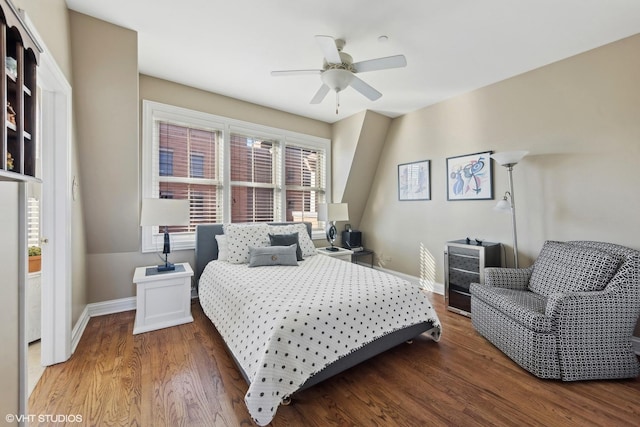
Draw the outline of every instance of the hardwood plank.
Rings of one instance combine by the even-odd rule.
[[[525,371],[474,331],[470,319],[445,310],[442,296],[430,294],[443,326],[442,339],[438,344],[425,337],[417,338],[412,345],[403,344],[309,389],[297,394],[292,405],[279,408],[272,426],[414,426],[418,425],[511,426],[615,426],[637,425],[640,418],[640,379],[567,383],[551,380],[540,380]],[[227,351],[220,336],[198,304],[192,304],[193,323],[137,335],[132,334],[135,311],[92,318],[75,353],[68,362],[47,368],[29,400],[30,414],[82,414],[84,425],[172,426],[254,426],[243,401],[248,387]]]

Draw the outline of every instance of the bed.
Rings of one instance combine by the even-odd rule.
[[[295,265],[272,265],[251,267],[255,260],[251,251],[249,262],[228,258],[229,254],[243,254],[261,239],[250,234],[242,234],[243,240],[238,238],[238,230],[244,233],[245,227],[238,225],[207,224],[198,226],[196,232],[196,277],[200,302],[204,311],[221,335],[238,368],[249,385],[245,400],[249,412],[256,424],[265,425],[272,420],[279,405],[288,402],[293,393],[301,391],[401,343],[425,333],[437,342],[441,332],[440,322],[426,295],[406,280],[371,268],[320,255],[315,255],[309,223],[274,223],[255,226],[258,236],[268,227],[268,234],[299,237],[297,248],[302,248],[305,256]],[[242,241],[240,249],[228,247],[226,240],[233,242]],[[218,259],[219,249],[223,250],[224,260]],[[263,246],[269,246],[268,241],[263,241]]]

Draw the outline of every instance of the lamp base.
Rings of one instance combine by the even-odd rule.
[[[171,263],[166,263],[162,265],[158,265],[157,268],[158,272],[174,271],[175,269],[175,265]]]
[[[334,242],[337,235],[337,230],[335,226],[335,221],[329,221],[326,228],[326,237],[331,249],[327,248],[327,250],[334,251],[338,250],[337,249],[333,249],[334,247]]]
[[[338,248],[334,246],[329,246],[331,247],[326,247],[325,250],[333,252],[335,252],[339,251],[339,248]]]

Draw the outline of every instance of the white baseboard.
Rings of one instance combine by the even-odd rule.
[[[410,275],[392,270],[383,268],[378,266],[374,266],[375,269],[400,277],[406,280],[416,284],[420,287],[420,278]],[[432,282],[433,289],[427,289],[433,292],[444,296],[444,284]]]
[[[71,344],[71,354],[74,353],[79,342],[90,319],[89,313],[88,306],[86,306],[75,325],[72,331]]]
[[[129,297],[116,300],[107,301],[98,303],[92,303],[87,305],[81,314],[72,331],[71,344],[71,353],[73,354],[86,328],[91,317],[99,316],[126,311],[135,310],[136,308],[136,297]]]
[[[640,355],[640,337],[633,336],[632,339],[632,345],[634,352],[638,355]]]
[[[88,304],[87,308],[89,312],[89,316],[92,317],[99,316],[127,311],[136,310],[136,297],[128,297],[115,300],[105,301],[104,302]]]

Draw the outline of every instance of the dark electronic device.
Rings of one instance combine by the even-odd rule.
[[[362,247],[362,232],[355,230],[348,231],[344,230],[346,231],[342,231],[342,244],[344,248],[349,249],[353,249]]]

